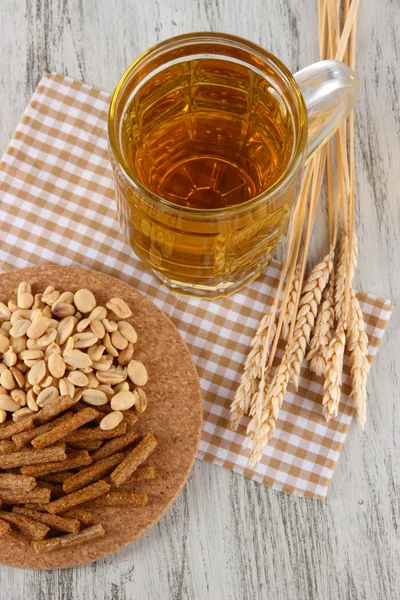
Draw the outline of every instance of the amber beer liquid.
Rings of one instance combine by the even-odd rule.
[[[153,272],[173,290],[208,297],[230,294],[258,275],[268,262],[284,232],[304,158],[307,138],[307,111],[301,93],[289,71],[273,56],[249,42],[221,34],[190,34],[164,42],[143,55],[128,69],[114,92],[109,115],[110,154],[115,176],[119,214],[126,235],[134,251]]]

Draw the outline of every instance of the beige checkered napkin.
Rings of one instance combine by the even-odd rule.
[[[246,423],[242,423],[237,433],[231,432],[229,406],[239,381],[250,340],[262,316],[272,302],[279,278],[279,263],[270,264],[263,276],[233,297],[212,302],[176,296],[165,289],[144,269],[123,238],[118,225],[113,192],[112,175],[107,156],[106,120],[109,96],[105,93],[61,75],[44,75],[24,114],[0,166],[0,269],[7,270],[50,262],[65,265],[80,265],[112,274],[130,283],[146,294],[171,317],[190,348],[200,374],[204,400],[204,429],[198,457],[239,472],[276,489],[303,496],[324,498],[353,414],[352,402],[348,397],[348,364],[345,378],[344,397],[338,419],[327,424],[321,414],[321,382],[303,368],[298,394],[291,387],[286,395],[274,437],[265,451],[261,462],[253,471],[247,468],[249,449],[243,448]],[[360,297],[368,328],[370,358],[375,355],[392,310],[389,301],[362,293]]]

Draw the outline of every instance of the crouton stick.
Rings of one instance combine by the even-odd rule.
[[[16,451],[18,449],[14,441],[9,440],[5,440],[0,442],[0,455],[5,454],[9,454]]]
[[[83,529],[77,533],[74,533],[63,536],[56,537],[46,540],[35,542],[34,546],[36,553],[42,553],[51,551],[59,548],[63,548],[67,546],[78,545],[91,541],[96,538],[105,535],[104,527],[100,524],[98,524],[87,528]]]
[[[74,443],[82,441],[97,440],[101,440],[110,438],[114,438],[121,435],[125,434],[127,425],[123,422],[111,430],[103,430],[99,427],[87,428],[82,427],[82,428],[67,435],[62,439],[63,442],[70,443]]]
[[[11,527],[9,523],[1,519],[0,520],[0,537],[5,536],[11,531]]]
[[[73,469],[91,464],[92,460],[87,451],[81,450],[82,451],[71,452],[64,461],[51,462],[41,465],[37,465],[25,466],[21,468],[21,473],[25,475],[30,475],[36,477],[41,477],[41,476],[67,470]]]
[[[13,441],[16,445],[18,450],[25,446],[30,444],[32,440],[40,435],[49,431],[56,425],[60,424],[65,421],[74,413],[69,412],[51,422],[45,424],[35,428],[35,429],[22,432],[13,436]]]
[[[65,496],[46,505],[46,510],[52,514],[62,513],[76,506],[106,493],[109,491],[111,486],[105,480],[100,480],[100,481]]]
[[[38,465],[44,463],[48,464],[50,462],[66,460],[65,446],[59,445],[39,450],[35,449],[26,449],[6,455],[0,455],[0,468],[3,469],[15,468],[27,465]],[[22,473],[26,475],[30,473]]]
[[[58,529],[56,530],[72,533],[77,533],[80,529],[80,522],[79,520],[62,516],[48,514],[47,512],[43,512],[23,507],[15,506],[13,509],[13,513],[21,514],[34,520],[44,524],[53,529]]]
[[[0,499],[6,504],[22,504],[31,503],[46,504],[50,502],[51,495],[50,490],[37,487],[31,491],[27,492],[22,492],[6,490],[0,490]]]
[[[126,483],[134,482],[138,481],[147,480],[152,480],[156,478],[156,468],[153,466],[142,466],[137,468],[137,470],[127,479]]]
[[[126,457],[116,468],[111,475],[111,479],[116,486],[118,487],[127,481],[127,480],[142,462],[144,462],[157,446],[157,440],[152,434],[148,434]]]
[[[5,440],[11,438],[13,435],[23,431],[29,430],[34,428],[35,424],[34,423],[33,417],[27,417],[11,424],[6,425],[0,428],[0,440]]]
[[[33,417],[36,425],[42,425],[53,419],[60,414],[70,409],[79,400],[76,398],[74,399],[67,395],[56,398],[50,402],[41,410]]]
[[[30,491],[36,487],[36,481],[34,477],[27,476],[15,474],[0,474],[0,489],[6,489],[18,491]]]
[[[47,526],[23,515],[16,514],[3,511],[0,511],[0,519],[5,521],[16,526],[23,534],[28,536],[34,539],[43,539],[51,528]]]
[[[76,508],[69,510],[59,516],[66,517],[76,519],[80,521],[82,523],[86,525],[89,525],[93,523],[93,514],[88,511],[82,508]]]
[[[138,507],[145,506],[148,501],[148,497],[146,493],[142,493],[111,491],[104,495],[91,501],[90,505],[94,507],[97,506],[106,506],[110,507],[115,506],[121,506]]]
[[[133,443],[133,442],[139,438],[138,434],[132,431],[128,431],[126,434],[113,439],[103,444],[101,448],[93,453],[92,457],[95,461],[106,457],[111,455],[119,451]]]
[[[49,431],[34,438],[31,443],[35,448],[40,449],[45,448],[52,445],[63,438],[68,434],[75,431],[98,416],[98,412],[94,409],[89,407],[76,414],[71,415],[69,418],[62,423],[55,426]]]
[[[98,480],[112,471],[124,458],[124,453],[118,453],[97,462],[84,469],[81,470],[77,473],[72,475],[64,481],[63,486],[64,492],[69,493],[73,492],[85,486]]]

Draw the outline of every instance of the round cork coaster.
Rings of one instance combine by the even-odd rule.
[[[0,276],[0,302],[16,297],[18,284],[23,280],[31,283],[34,293],[42,292],[49,284],[59,289],[75,291],[82,287],[90,289],[95,295],[98,303],[103,305],[112,297],[122,297],[132,309],[133,315],[128,319],[138,332],[138,341],[135,347],[135,358],[143,361],[149,373],[149,381],[145,388],[149,401],[148,407],[135,426],[139,434],[153,433],[158,441],[158,446],[146,463],[156,466],[157,474],[156,480],[137,482],[133,491],[148,493],[149,503],[143,508],[98,508],[92,511],[96,522],[102,523],[106,531],[106,535],[89,543],[42,554],[36,554],[32,542],[0,537],[0,562],[6,565],[30,569],[55,569],[71,567],[97,560],[117,551],[133,541],[156,523],[171,505],[181,490],[192,468],[200,439],[202,420],[201,392],[197,373],[187,346],[168,317],[147,298],[130,286],[108,275],[80,268],[49,265],[12,271]]]

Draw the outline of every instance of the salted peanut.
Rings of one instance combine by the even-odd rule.
[[[21,504],[32,503],[43,504],[45,505],[50,502],[51,495],[50,490],[44,488],[40,488],[36,487],[32,491],[28,492],[15,491],[7,490],[0,490],[0,500],[8,504]],[[24,467],[27,468],[33,468],[31,467]]]
[[[25,335],[31,325],[31,321],[27,319],[23,319],[16,321],[16,322],[12,327],[10,331],[10,335],[15,338],[19,338]]]
[[[17,304],[16,304],[14,300],[9,300],[7,306],[8,304],[8,307],[12,314],[14,312],[19,308]]]
[[[142,463],[147,459],[157,446],[157,440],[152,434],[148,434],[126,457],[111,474],[111,479],[116,486],[119,487],[128,479],[141,463]]]
[[[13,400],[12,397],[7,394],[0,394],[0,409],[10,412],[13,412],[20,409],[21,408],[20,404]]]
[[[63,395],[50,402],[38,413],[34,416],[35,424],[40,425],[46,423],[65,411],[69,410],[72,406],[79,401],[67,395]]]
[[[11,512],[22,515],[39,522],[53,529],[73,533],[77,533],[80,529],[80,522],[79,520],[61,516],[51,515],[46,512],[42,512],[37,510],[15,506]]]
[[[124,319],[129,318],[132,314],[132,312],[128,306],[123,299],[119,298],[111,298],[107,304],[106,302],[106,307],[118,317]]]
[[[138,434],[133,431],[129,431],[122,436],[116,437],[107,442],[100,448],[93,453],[92,457],[94,461],[96,461],[107,457],[129,446],[139,438]]]
[[[30,318],[31,323],[32,322],[36,320],[38,318],[43,316],[43,312],[42,309],[36,308],[32,311]]]
[[[97,371],[96,376],[100,382],[109,385],[115,385],[121,383],[125,380],[127,375],[121,372],[114,370],[110,369],[106,371]]]
[[[114,395],[114,391],[112,387],[106,384],[100,384],[101,383],[97,380],[99,384],[98,386],[97,389],[105,393],[108,399],[112,399],[110,398]]]
[[[74,348],[80,349],[84,348],[88,348],[92,346],[98,342],[98,338],[94,333],[90,332],[83,332],[72,335],[72,339],[74,340]]]
[[[111,342],[114,347],[118,350],[124,350],[128,345],[128,340],[123,336],[119,330],[117,330],[111,334]]]
[[[32,444],[35,448],[40,449],[45,448],[52,445],[74,431],[91,421],[98,416],[98,412],[89,407],[73,415],[62,423],[54,427],[49,431],[40,435],[32,440]]]
[[[104,325],[102,324],[100,320],[95,319],[90,321],[90,328],[93,333],[98,339],[102,339],[104,336],[106,332]]]
[[[11,391],[11,396],[13,400],[18,403],[20,407],[24,407],[27,403],[27,399],[26,394],[23,390],[19,389],[15,389]]]
[[[46,365],[44,360],[40,360],[40,361],[33,365],[29,372],[27,376],[29,382],[32,386],[38,384],[45,378],[46,374]]]
[[[26,333],[27,337],[32,339],[36,339],[42,336],[50,325],[50,319],[43,316],[38,318],[33,322],[31,324]]]
[[[73,443],[82,441],[97,440],[101,440],[120,436],[126,433],[126,423],[122,422],[116,427],[112,430],[105,431],[99,428],[101,427],[85,428],[83,427],[78,430],[71,433],[62,439],[67,443]]]
[[[9,489],[17,491],[30,491],[36,487],[36,481],[34,477],[27,476],[16,474],[10,474],[0,474],[0,489]]]
[[[57,303],[56,304],[52,306],[51,311],[56,317],[61,318],[71,316],[75,314],[75,305],[57,301]]]
[[[15,366],[22,374],[26,375],[26,374],[29,370],[29,368],[23,362],[19,361],[15,364]],[[30,385],[28,384],[27,384],[28,386]]]
[[[134,384],[138,386],[145,386],[148,380],[148,376],[146,368],[144,364],[140,361],[132,359],[128,365],[127,372],[128,376]]]
[[[58,445],[50,448],[40,449],[35,449],[27,448],[13,453],[0,456],[0,468],[7,469],[22,467],[29,465],[40,465],[46,463],[65,460],[67,456],[62,445]],[[25,475],[32,475],[29,473],[22,473]]]
[[[0,385],[0,394],[3,394],[8,395],[8,394],[7,390]],[[3,369],[4,371],[6,367],[0,363],[4,369]],[[1,369],[0,373],[0,375],[2,371]]]
[[[34,539],[42,540],[51,529],[47,526],[23,515],[2,511],[0,511],[0,518],[5,521],[16,526],[23,534],[28,536]]]
[[[103,358],[100,359],[100,360],[92,362],[92,367],[95,371],[99,371],[103,372],[107,371],[111,368],[112,362]]]
[[[91,312],[88,317],[90,321],[95,320],[101,320],[107,317],[107,312],[106,308],[101,306],[96,306]]]
[[[11,317],[10,321],[12,326],[14,326],[18,321],[23,320],[24,320],[25,317],[21,314],[21,309],[19,309],[12,314]],[[11,333],[11,330],[10,331]]]
[[[26,349],[27,350],[23,350],[19,355],[20,360],[39,360],[43,358],[44,357],[44,353],[43,349],[38,350]]]
[[[136,331],[132,325],[126,321],[119,321],[118,324],[118,329],[128,342],[135,344],[137,341],[137,335]]]
[[[0,519],[0,537],[8,536],[9,533],[11,533],[11,527],[9,523]]]
[[[75,508],[69,510],[62,514],[63,517],[73,518],[79,520],[82,524],[89,525],[94,522],[93,521],[93,517],[92,513],[87,510],[80,508]]]
[[[4,441],[0,441],[0,455],[5,454],[9,454],[14,452],[18,449],[14,441],[8,440],[2,440]]]
[[[141,414],[146,410],[148,402],[147,399],[146,393],[141,388],[137,388],[134,393],[136,395],[135,410],[140,414]]]
[[[118,355],[118,350],[113,346],[109,333],[105,333],[105,334],[102,341],[108,353],[113,357],[117,357]]]
[[[0,424],[4,423],[7,417],[7,413],[4,409],[0,409]]]
[[[52,353],[48,359],[48,368],[51,375],[56,378],[62,378],[64,375],[66,367],[65,363],[63,359],[60,355],[56,353]]]
[[[93,294],[90,290],[86,289],[79,289],[74,295],[74,303],[78,311],[84,314],[91,312],[96,306],[96,300]]]
[[[126,482],[127,483],[146,480],[152,480],[156,478],[156,468],[153,466],[149,466],[141,466],[137,468],[137,469]]]
[[[31,292],[31,287],[29,283],[25,282],[21,282],[18,287],[17,298],[17,303],[19,308],[24,309],[30,309],[33,304],[34,300],[33,296]]]
[[[97,389],[84,389],[82,395],[83,401],[91,405],[96,406],[100,406],[105,404],[109,401],[107,395],[103,392]]]
[[[123,413],[118,410],[116,410],[112,412],[103,417],[100,423],[100,428],[107,431],[113,429],[121,423],[123,419]]]
[[[33,309],[37,309],[37,308],[41,309],[44,308],[44,304],[42,300],[42,294],[38,293],[34,295],[34,302],[32,308]]]
[[[74,385],[79,387],[83,387],[87,386],[88,382],[88,378],[85,374],[80,371],[70,371],[68,375],[68,380]]]
[[[45,349],[37,344],[37,340],[34,338],[28,338],[27,341],[27,349],[38,350],[44,351],[43,350]]]
[[[132,426],[136,424],[138,420],[138,418],[136,414],[132,411],[123,411],[124,421],[128,425]],[[107,405],[101,406],[98,410],[106,414],[113,411],[112,407],[108,404]]]
[[[74,295],[71,291],[66,291],[61,294],[58,299],[54,304],[53,302],[52,308],[57,305],[56,304],[60,303],[64,303],[71,304],[71,306],[74,302]]]
[[[78,403],[81,400],[83,391],[82,389],[77,389],[73,397],[73,399],[77,401]]]
[[[53,377],[50,375],[48,375],[45,379],[40,382],[40,386],[43,388],[46,388],[52,385],[53,381]]]
[[[123,391],[114,395],[111,401],[111,409],[118,411],[124,411],[132,408],[135,404],[137,397],[135,394],[129,391]]]
[[[9,348],[3,355],[3,363],[8,367],[15,366],[18,360],[17,355],[12,349],[13,348]]]
[[[0,328],[3,333],[3,334],[8,335],[11,329],[12,325],[10,321],[5,321],[7,322],[3,322]]]
[[[29,360],[31,359],[26,359],[24,362],[25,366],[28,367],[28,373],[33,366],[39,362],[40,362],[41,359],[37,359]]]
[[[71,337],[70,337],[63,346],[62,349],[62,353],[64,356],[65,352],[69,352],[73,350],[74,348],[74,339]]]
[[[101,524],[97,524],[86,528],[76,533],[68,534],[64,536],[54,537],[50,539],[38,541],[34,543],[35,552],[39,554],[52,551],[61,548],[87,543],[97,538],[105,535],[105,530]]]
[[[111,320],[111,321],[105,318],[106,319],[102,319],[102,323],[105,329],[105,331],[111,334],[112,332],[117,331],[118,327],[117,323],[115,321]]]
[[[128,382],[126,381],[123,382],[114,386],[113,389],[114,393],[113,395],[117,394],[121,392],[126,392],[130,391],[130,386]]]
[[[60,345],[64,344],[67,340],[72,334],[75,326],[75,320],[71,315],[62,319],[59,323],[57,330],[57,343]]]
[[[80,320],[76,326],[77,333],[78,332],[83,332],[90,324],[90,320],[89,318],[85,318],[85,319]]]
[[[59,391],[56,387],[52,386],[48,386],[50,387],[45,388],[39,393],[37,397],[36,402],[39,407],[43,407],[50,402],[51,402],[60,397],[60,395]]]
[[[51,355],[54,354],[61,356],[62,352],[60,346],[55,342],[53,342],[47,346],[45,352],[44,358],[48,361]]]
[[[69,494],[97,481],[112,471],[124,458],[124,453],[118,453],[101,460],[74,474],[64,481],[63,485],[63,489],[65,493]]]
[[[33,391],[34,390],[29,390],[26,394],[26,402],[27,406],[31,409],[32,412],[37,412],[39,411],[39,407],[37,404],[35,395]]]
[[[9,348],[10,344],[10,342],[9,338],[4,335],[0,334],[0,353],[4,354]]]
[[[83,352],[79,350],[72,350],[70,351],[64,352],[64,360],[66,364],[71,366],[75,369],[80,369],[88,367],[92,365],[92,361],[88,355]]]
[[[21,388],[25,386],[25,377],[21,371],[19,371],[19,369],[14,366],[12,366],[11,368],[10,366],[10,371],[18,385]]]
[[[93,389],[94,389],[99,387],[100,383],[94,374],[93,372],[87,374],[87,380],[88,378],[87,387]]]
[[[47,504],[45,509],[52,514],[62,513],[83,503],[93,499],[106,493],[109,491],[111,486],[105,480],[100,480],[79,490]]]
[[[0,383],[2,387],[9,391],[14,389],[16,387],[16,383],[12,374],[10,370],[7,369],[2,372],[0,376]]]
[[[134,353],[134,347],[132,343],[128,342],[126,348],[122,350],[117,358],[117,360],[118,364],[124,366],[128,365],[132,358]]]
[[[2,302],[0,302],[0,318],[5,320],[8,321],[11,317],[11,312],[7,305]]]
[[[11,336],[10,339],[10,345],[15,354],[19,355],[22,351],[26,349],[27,345],[27,339],[25,336],[19,337],[15,337]]]
[[[21,473],[25,475],[30,475],[34,477],[41,477],[41,476],[63,471],[74,469],[91,464],[92,460],[90,456],[86,450],[80,450],[70,453],[66,459],[53,462],[48,462],[45,464],[41,464],[25,466],[21,467]]]
[[[89,441],[70,443],[70,447],[77,449],[84,449],[90,451],[88,452],[96,450],[101,447],[103,443],[102,440],[89,440]]]
[[[50,344],[54,342],[57,336],[57,330],[54,328],[49,327],[45,333],[39,338],[37,340],[38,345],[42,347],[46,347],[50,345]]]
[[[18,422],[27,417],[32,415],[33,413],[34,412],[29,409],[29,407],[24,407],[12,413],[12,418],[14,422]]]
[[[148,497],[146,493],[125,492],[111,491],[100,497],[95,499],[91,502],[91,506],[119,506],[140,507],[145,506],[148,502]]]
[[[58,300],[60,296],[60,292],[52,287],[54,286],[48,286],[44,292],[41,299],[43,303],[44,303],[51,306],[53,304]]]
[[[69,395],[68,390],[68,380],[65,378],[59,380],[59,390],[61,395],[64,396]]]

